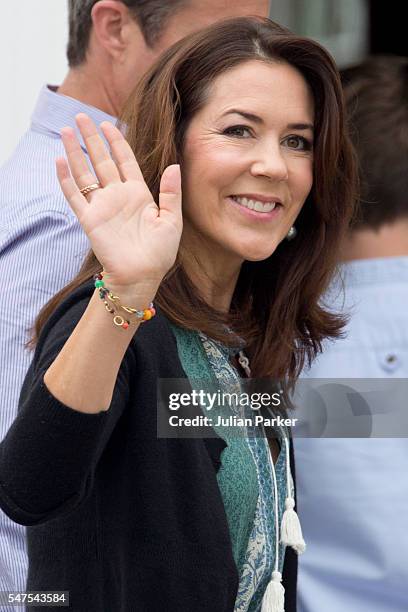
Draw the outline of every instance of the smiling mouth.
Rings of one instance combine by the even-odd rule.
[[[268,202],[264,202],[257,200],[244,197],[236,196],[232,195],[229,197],[240,205],[251,210],[262,213],[267,213],[282,205],[278,202],[272,201]]]

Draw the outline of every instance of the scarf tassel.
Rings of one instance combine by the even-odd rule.
[[[261,612],[284,612],[284,597],[285,593],[284,588],[281,582],[282,578],[280,571],[274,571],[272,574],[272,579],[269,583],[263,597],[262,604]]]
[[[283,514],[281,525],[281,541],[284,545],[292,547],[298,554],[302,554],[306,550],[306,545],[302,533],[300,522],[297,514],[294,509],[295,503],[293,497],[288,497],[285,501],[285,510]]]

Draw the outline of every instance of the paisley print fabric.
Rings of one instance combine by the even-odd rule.
[[[234,556],[240,575],[239,587],[234,612],[260,612],[263,596],[275,566],[275,544],[274,487],[268,454],[269,448],[266,438],[257,436],[247,428],[233,428],[225,426],[213,426],[216,431],[228,444],[221,455],[222,464],[217,474],[217,478],[223,500],[229,526]],[[228,348],[202,334],[172,326],[176,337],[180,360],[193,388],[200,388],[208,384],[224,392],[239,393],[241,389],[239,373],[229,359],[243,347],[239,339],[236,348]],[[283,443],[275,468],[278,489],[279,525],[283,514],[286,493],[286,447]],[[229,406],[219,406],[213,409],[223,416],[235,415],[243,417],[253,414],[250,407],[233,404]],[[279,545],[279,571],[283,570],[284,547]]]

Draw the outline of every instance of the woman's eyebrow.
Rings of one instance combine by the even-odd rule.
[[[231,109],[222,114],[221,117],[223,117],[229,114],[238,114],[250,121],[260,124],[264,123],[263,119],[260,117],[251,113],[246,112],[242,110],[235,109]],[[314,128],[313,124],[304,122],[301,123],[291,123],[286,126],[288,129],[305,130],[309,130],[313,132]]]
[[[258,116],[241,110],[235,109],[231,109],[222,114],[221,117],[225,116],[229,114],[238,114],[245,118],[246,119],[255,123],[263,123],[263,120]]]
[[[309,130],[313,132],[314,132],[314,128],[313,124],[307,123],[292,123],[287,125],[287,128],[291,129],[300,130]]]

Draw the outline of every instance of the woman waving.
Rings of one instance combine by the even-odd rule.
[[[246,377],[296,379],[306,358],[312,360],[324,338],[339,335],[343,321],[325,311],[318,300],[330,281],[340,238],[350,219],[354,205],[355,167],[344,125],[342,94],[338,74],[329,54],[315,42],[294,35],[268,20],[242,18],[221,23],[180,41],[160,59],[128,101],[120,129],[104,122],[101,126],[104,140],[89,118],[79,114],[76,122],[93,166],[89,168],[76,134],[68,128],[62,134],[68,161],[58,160],[58,176],[65,196],[86,233],[92,249],[76,279],[48,303],[36,321],[36,352],[21,393],[20,412],[0,448],[0,505],[12,519],[28,526],[29,590],[68,590],[75,611],[212,612],[283,610],[281,578],[286,544],[302,552],[304,545],[294,512],[288,441],[283,429],[269,444],[262,435],[233,437],[222,427],[206,439],[169,439],[157,437],[157,380],[166,379],[206,380],[224,388]],[[287,596],[294,597],[295,580],[289,581]]]

